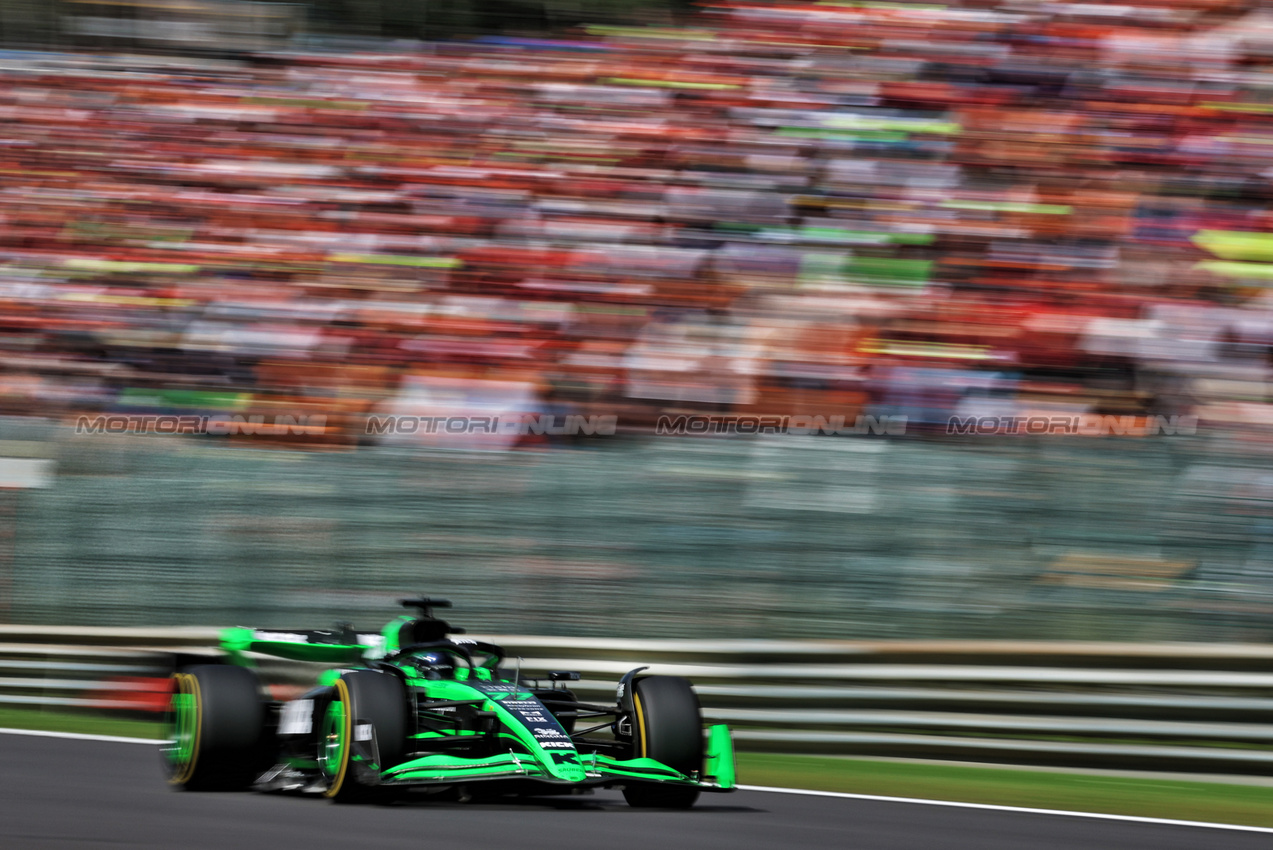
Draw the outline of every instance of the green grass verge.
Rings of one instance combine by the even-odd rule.
[[[0,728],[10,728],[157,739],[162,738],[162,728],[160,722],[120,718],[100,713],[67,711],[45,711],[33,708],[0,706]]]
[[[738,753],[740,783],[748,784],[1041,808],[1096,812],[1273,827],[1273,787],[1011,769],[1007,768],[882,761],[844,757],[745,753]],[[152,721],[117,718],[97,713],[0,707],[0,727],[159,739],[163,733],[160,723]]]
[[[786,787],[1015,806],[1093,812],[1273,827],[1273,787],[1196,781],[1187,781],[957,765],[878,761],[844,757],[738,753],[740,784]]]

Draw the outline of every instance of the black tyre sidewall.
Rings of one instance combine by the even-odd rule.
[[[356,730],[359,724],[368,723],[373,727],[377,749],[380,757],[379,769],[383,771],[401,762],[406,746],[407,724],[406,688],[401,679],[390,673],[368,670],[346,672],[341,678],[348,693],[348,704],[344,707],[350,718],[350,728]],[[371,789],[359,784],[353,764],[346,764],[339,786],[334,792],[329,791],[327,795],[338,802],[354,802],[365,798]],[[353,757],[354,742],[351,735],[351,740],[346,741],[345,758],[347,762]]]
[[[704,751],[700,703],[688,680],[680,677],[652,676],[638,679],[633,683],[634,703],[637,716],[632,719],[634,756],[651,758],[688,775],[702,768]],[[699,790],[691,786],[650,783],[634,783],[624,788],[625,798],[631,806],[648,807],[685,808],[691,806],[699,795]]]
[[[680,677],[652,676],[636,680],[634,684],[634,703],[640,706],[639,717],[633,721],[634,755],[651,758],[686,774],[701,769],[703,758],[703,740],[701,710],[699,701],[688,680]]]

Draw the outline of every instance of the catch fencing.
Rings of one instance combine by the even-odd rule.
[[[975,642],[690,641],[590,639],[526,636],[482,636],[521,658],[522,673],[532,675],[558,669],[578,670],[584,678],[572,686],[583,700],[610,702],[619,676],[634,667],[648,665],[650,674],[683,675],[694,681],[707,720],[731,724],[739,749],[1075,766],[1263,774],[1273,771],[1273,648],[1264,645]],[[174,665],[214,655],[215,629],[109,629],[0,627],[0,705],[55,710],[93,710],[157,717],[166,700],[164,678]],[[263,672],[276,696],[292,695],[313,683],[318,666],[264,658]]]
[[[0,419],[0,463],[49,461],[46,486],[0,492],[0,622],[138,626],[239,622],[278,629],[348,619],[360,628],[376,628],[404,595],[444,596],[456,602],[454,621],[484,632],[680,638],[990,639],[1259,642],[1273,638],[1273,479],[1249,448],[1210,437],[1106,438],[999,436],[932,439],[916,436],[598,437],[575,448],[486,453],[365,446],[342,452],[304,452],[225,438],[71,433],[48,422]]]

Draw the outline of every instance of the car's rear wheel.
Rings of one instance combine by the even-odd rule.
[[[267,707],[255,675],[249,669],[228,665],[198,665],[178,672],[172,678],[172,692],[167,716],[169,731],[168,742],[161,750],[169,783],[176,787],[194,791],[246,789],[268,765],[273,754],[266,728]]]
[[[688,775],[701,770],[703,761],[703,743],[701,709],[698,699],[688,680],[679,677],[651,676],[635,680],[633,684],[633,715],[631,719],[634,758],[650,758]],[[634,783],[625,787],[623,793],[627,802],[635,807],[688,808],[697,800],[700,791],[694,787],[656,783]]]
[[[400,762],[405,748],[407,723],[406,691],[403,682],[392,673],[365,670],[346,673],[334,684],[335,695],[328,705],[322,723],[318,758],[322,772],[327,781],[326,796],[338,802],[354,802],[368,798],[375,787],[369,778]]]

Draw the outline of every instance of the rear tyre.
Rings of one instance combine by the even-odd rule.
[[[172,678],[173,689],[168,712],[169,742],[161,750],[168,782],[178,788],[194,791],[244,790],[269,766],[274,754],[271,737],[266,730],[267,706],[262,696],[256,676],[246,668],[228,665],[198,665],[178,672]]]
[[[703,762],[703,741],[701,711],[699,701],[688,680],[679,677],[651,676],[635,680],[633,684],[633,756],[651,758],[688,775],[701,770]],[[635,783],[624,788],[624,798],[632,807],[690,808],[699,796],[699,788],[657,783]]]
[[[406,742],[407,714],[406,690],[402,681],[391,673],[363,670],[346,673],[335,683],[335,694],[328,706],[323,721],[319,749],[320,768],[328,783],[324,795],[338,802],[358,802],[373,796],[376,787],[368,779],[401,761]],[[371,734],[361,741],[360,727]]]

